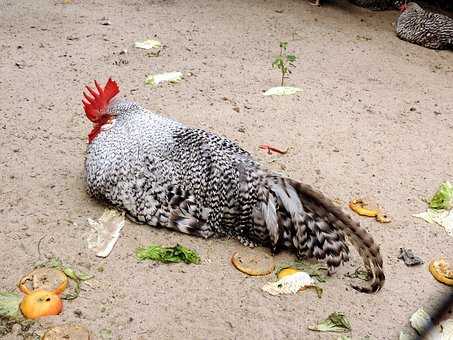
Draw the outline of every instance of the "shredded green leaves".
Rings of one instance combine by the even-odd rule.
[[[176,263],[183,262],[187,264],[199,264],[201,260],[198,254],[194,251],[188,248],[178,244],[173,247],[165,247],[158,245],[151,245],[147,247],[141,247],[137,249],[135,254],[137,259],[142,261],[145,260],[151,260],[166,263]]]
[[[335,312],[330,314],[328,318],[320,322],[314,326],[310,326],[307,328],[314,331],[327,332],[348,332],[352,329],[350,323],[344,314],[340,312]]]

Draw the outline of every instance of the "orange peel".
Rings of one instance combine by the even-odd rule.
[[[275,266],[274,262],[272,257],[266,254],[261,255],[243,254],[237,252],[232,256],[231,261],[234,267],[240,271],[251,276],[262,276],[270,274],[274,270]]]
[[[30,319],[36,319],[40,317],[53,315],[57,315],[61,312],[63,308],[63,304],[61,299],[58,295],[53,292],[44,290],[38,290],[24,296],[20,304],[20,309],[25,318]]]
[[[350,209],[357,213],[358,215],[370,217],[374,217],[378,222],[383,223],[387,223],[391,222],[391,220],[387,215],[383,213],[378,209],[371,209],[367,207],[367,203],[361,199],[353,199],[349,204]]]
[[[379,211],[377,210],[365,208],[367,204],[364,201],[360,199],[353,199],[349,204],[349,206],[353,211],[362,216],[375,217],[377,216]]]
[[[435,279],[440,282],[450,286],[453,286],[453,270],[446,261],[445,259],[441,258],[438,260],[433,260],[429,265],[429,270]]]
[[[57,295],[61,294],[68,286],[68,279],[66,275],[61,271],[53,268],[47,268],[38,268],[23,277],[18,283],[18,287],[24,294],[29,295],[34,292],[42,290],[51,292]]]

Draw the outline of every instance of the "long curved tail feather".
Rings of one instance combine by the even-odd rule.
[[[268,174],[262,182],[258,191],[258,203],[253,212],[254,222],[256,227],[257,237],[263,239],[263,235],[267,233],[267,243],[274,250],[281,248],[287,248],[294,249],[300,258],[313,258],[325,260],[328,266],[330,274],[334,273],[336,268],[343,263],[349,260],[349,249],[346,241],[346,237],[354,246],[363,260],[365,267],[372,275],[370,286],[361,286],[353,285],[354,289],[367,293],[378,292],[382,287],[385,280],[383,269],[383,262],[378,245],[373,240],[366,230],[321,193],[306,185],[297,181],[274,174]]]

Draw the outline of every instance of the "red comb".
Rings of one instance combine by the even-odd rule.
[[[87,117],[91,121],[95,123],[99,122],[102,116],[102,112],[113,97],[119,93],[119,89],[117,83],[110,78],[109,78],[104,88],[104,90],[95,79],[94,81],[97,91],[97,92],[88,86],[85,87],[89,94],[83,92],[85,99],[82,100]]]

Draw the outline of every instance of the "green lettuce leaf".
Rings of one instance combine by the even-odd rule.
[[[429,202],[429,208],[434,209],[446,209],[448,210],[453,208],[453,186],[450,182],[446,181],[446,182],[442,183],[439,188],[438,190],[434,195]]]

